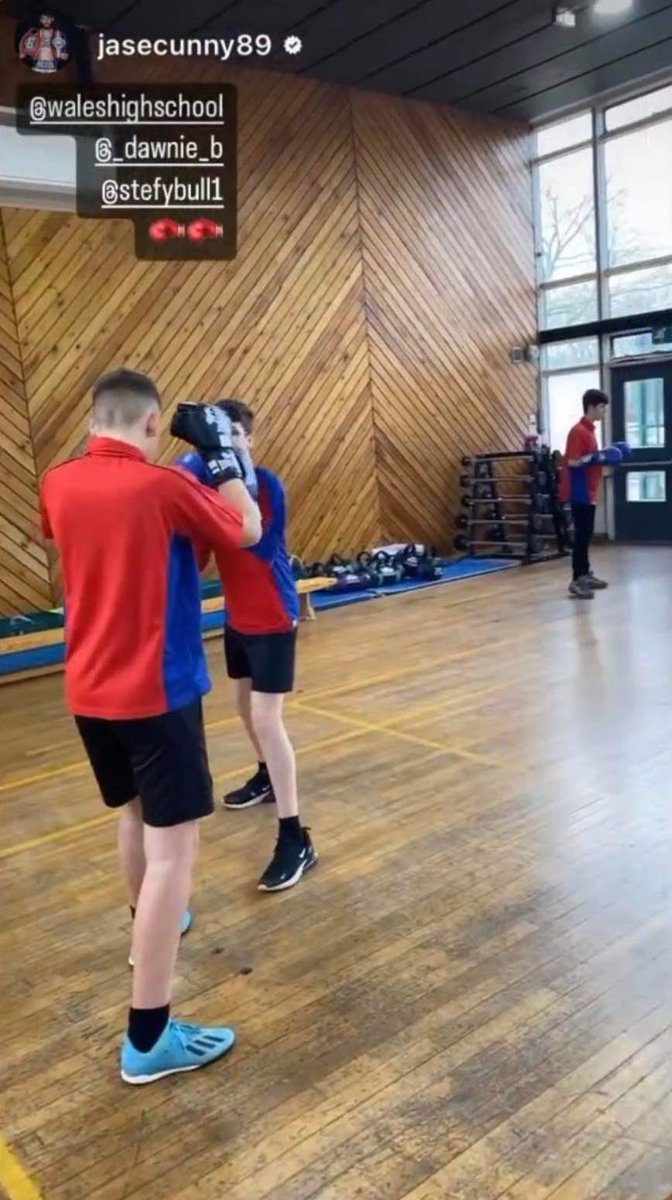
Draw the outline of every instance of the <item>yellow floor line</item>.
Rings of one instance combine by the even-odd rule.
[[[66,774],[82,772],[87,769],[89,765],[86,759],[76,763],[68,764],[29,776],[25,776],[18,779],[8,781],[0,785],[0,793],[8,791],[16,788],[21,788]]]
[[[115,813],[109,810],[98,816],[63,828],[52,830],[24,841],[0,849],[0,861],[34,848],[63,840],[67,841],[70,837],[108,823],[115,818]],[[357,728],[351,728],[346,732],[323,738],[298,748],[295,754],[300,755],[352,740],[363,735],[367,731]],[[220,783],[241,776],[246,771],[243,766],[214,776],[214,783]]]
[[[482,698],[491,696],[507,689],[520,680],[508,678],[505,682],[481,688],[469,687],[461,691],[451,690],[449,694],[440,700],[435,700],[425,703],[413,709],[408,709],[379,723],[386,728],[394,725],[400,721],[410,723],[432,714],[439,712],[451,713],[457,708],[461,714],[464,711],[473,711],[474,707],[478,707]]]
[[[114,815],[113,811],[109,810],[98,816],[63,828],[56,829],[16,844],[0,848],[0,861],[31,849],[61,840],[67,839],[71,836],[107,823],[112,820]]]
[[[385,735],[414,744],[439,751],[481,765],[492,766],[504,768],[505,764],[498,760],[473,753],[459,746],[453,746],[427,739],[419,735],[403,732],[388,725],[371,723],[356,718],[330,712],[302,701],[296,705],[300,709],[345,724],[357,727],[363,731]],[[401,713],[395,720],[404,720]]]
[[[7,1196],[7,1200],[42,1200],[42,1194],[24,1170],[20,1163],[5,1141],[0,1138],[0,1187]]]
[[[287,705],[289,711],[323,698],[330,698],[363,688],[397,680],[427,671],[427,663],[422,664],[363,678],[347,684],[306,694],[305,700],[301,694]],[[43,782],[66,774],[83,772],[89,769],[89,764],[85,759],[74,763],[67,764],[17,779],[9,780],[0,785],[0,794],[5,792]],[[238,715],[209,721],[205,726],[206,731],[238,722]],[[479,651],[483,647],[477,646],[451,655],[448,661],[452,663]],[[507,644],[502,642],[490,645],[489,650],[495,649],[498,644]],[[436,663],[432,666],[439,666],[443,664]]]
[[[452,653],[444,659],[431,661],[425,660],[415,665],[362,678],[342,685],[307,693],[304,699],[307,703],[344,694],[361,688],[394,681],[417,674],[427,674],[432,670],[446,667],[478,653],[489,653],[503,647],[511,647],[508,640],[492,641],[485,646],[480,644]],[[299,693],[295,702],[303,704],[304,696]]]
[[[85,758],[77,762],[59,766],[32,775],[6,781],[0,785],[0,794],[5,792],[43,782],[63,775],[84,772],[90,769],[89,763]],[[231,717],[222,718],[205,724],[206,731],[229,724],[240,724],[240,718],[236,715]]]

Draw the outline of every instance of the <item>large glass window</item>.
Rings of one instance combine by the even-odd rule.
[[[648,118],[672,108],[672,86],[667,86],[633,99],[610,107],[606,109],[605,118],[606,130],[612,131]]]
[[[535,197],[540,327],[549,331],[604,318],[621,317],[672,307],[672,84],[604,109],[585,112],[536,130]]]
[[[585,111],[537,129],[533,161],[539,328],[562,331],[608,318],[625,318],[672,308],[672,84],[618,103]],[[601,384],[600,344],[597,338],[570,338],[543,347],[541,366],[543,436],[552,448],[564,451],[568,429],[580,418],[583,391]],[[653,380],[635,385],[627,397],[627,435],[632,444],[647,449],[663,447],[662,393]],[[672,346],[661,319],[659,331],[652,320],[614,335],[610,344],[614,359],[670,351]],[[658,471],[628,474],[628,499],[633,502],[664,500],[664,479]]]
[[[610,274],[608,280],[609,316],[617,317],[658,310],[672,307],[672,261],[655,266],[636,270]]]
[[[569,430],[580,419],[582,412],[582,397],[585,391],[591,388],[600,388],[600,376],[599,367],[586,370],[548,374],[547,379],[548,417],[548,429],[544,431],[548,438],[551,450],[559,450],[564,453]]]
[[[562,280],[595,271],[595,228],[592,150],[588,147],[541,163],[538,168],[541,245],[540,275],[543,282]]]
[[[587,338],[549,344],[542,349],[541,366],[545,397],[543,429],[544,439],[554,450],[564,451],[569,430],[581,416],[583,394],[588,388],[600,387],[599,354],[598,338]]]
[[[597,278],[576,283],[540,289],[540,327],[544,329],[562,328],[598,318]]]
[[[540,157],[568,149],[582,142],[590,141],[592,134],[592,113],[584,112],[577,116],[539,128],[536,137],[536,143],[537,155]]]
[[[605,161],[608,264],[613,267],[672,255],[672,118],[605,141]]]
[[[611,339],[611,355],[612,359],[642,356],[657,353],[668,354],[672,352],[672,332],[662,331],[660,336],[656,337],[654,331],[650,329],[632,334],[617,335]]]
[[[595,366],[599,364],[599,346],[597,338],[585,338],[548,344],[543,348],[542,359],[542,369],[549,371],[554,371],[587,366]]]

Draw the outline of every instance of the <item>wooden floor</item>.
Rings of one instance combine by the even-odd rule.
[[[587,607],[566,600],[566,564],[518,570],[331,612],[301,631],[299,688],[288,719],[298,750],[304,808],[321,855],[321,865],[297,889],[283,896],[260,896],[253,887],[274,842],[274,813],[266,807],[239,814],[221,812],[204,824],[193,930],[183,945],[174,1007],[185,1018],[233,1022],[240,1038],[231,1059],[204,1072],[136,1090],[122,1086],[116,1058],[128,1000],[128,919],[115,865],[113,821],[102,811],[62,701],[62,678],[52,677],[0,690],[2,1048],[0,1193],[18,1200],[304,1200],[665,1200],[672,1192],[672,712],[672,550],[603,551],[598,560],[613,586]],[[243,779],[251,758],[232,714],[216,643],[209,643],[216,684],[207,709],[212,764],[219,789]]]

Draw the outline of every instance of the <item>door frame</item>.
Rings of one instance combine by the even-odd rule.
[[[609,364],[609,392],[612,401],[609,414],[610,439],[614,441],[627,441],[624,386],[628,381],[643,380],[658,376],[664,379],[664,417],[665,439],[662,447],[633,448],[633,456],[637,461],[649,460],[651,470],[655,470],[658,462],[669,462],[672,458],[672,354],[660,353],[620,360],[612,360]],[[608,525],[610,539],[628,542],[636,541],[642,544],[672,544],[672,467],[665,466],[666,500],[660,515],[662,520],[660,535],[647,539],[638,538],[618,529],[619,510],[625,511],[625,494],[627,470],[622,468],[614,473],[614,483],[607,483]]]

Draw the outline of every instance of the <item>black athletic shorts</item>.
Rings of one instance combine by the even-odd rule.
[[[125,720],[110,720],[76,716],[75,720],[105,804],[111,808],[121,807],[136,797],[140,798],[144,822],[149,826],[166,827],[205,817],[214,811],[213,785],[207,758],[201,700],[188,706],[156,717]]]
[[[294,685],[295,661],[297,634],[296,629],[280,633],[258,634],[242,634],[225,625],[224,638],[224,649],[228,676],[232,679],[251,679],[253,691],[271,694],[284,694],[292,692]]]

